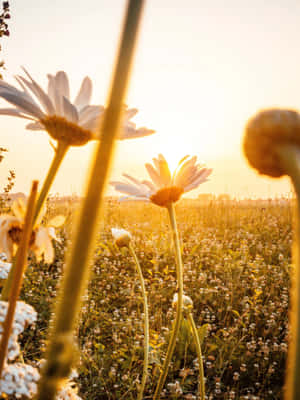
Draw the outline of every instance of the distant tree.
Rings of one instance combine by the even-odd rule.
[[[7,182],[2,190],[3,194],[1,194],[0,201],[0,209],[4,210],[3,209],[8,207],[8,203],[10,199],[9,195],[11,191],[15,184],[15,177],[16,179],[15,171],[11,170],[9,170],[9,174],[7,178]],[[4,153],[8,151],[6,148],[0,147],[0,161],[1,163],[4,157]]]
[[[8,19],[12,18],[11,17],[9,7],[9,3],[8,1],[4,1],[2,4],[2,11],[0,15],[0,37],[7,36],[11,35],[10,34],[10,32],[8,29]],[[0,63],[0,68],[2,69],[6,68],[4,67],[5,63],[4,60],[1,60]],[[0,74],[0,79],[3,79],[3,77],[1,73]],[[0,43],[0,52],[2,49],[2,47]]]

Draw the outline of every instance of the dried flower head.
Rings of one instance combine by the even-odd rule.
[[[127,231],[123,229],[113,228],[111,230],[113,236],[115,240],[116,245],[119,247],[128,247],[130,242],[132,238],[131,234]]]
[[[197,156],[191,157],[185,156],[179,163],[172,176],[168,165],[163,155],[159,154],[158,158],[153,158],[154,166],[148,163],[145,165],[151,179],[151,181],[148,180],[140,181],[127,174],[122,174],[129,182],[111,182],[111,185],[118,191],[142,200],[150,201],[155,204],[163,207],[167,207],[171,203],[178,201],[183,193],[193,190],[206,181],[208,176],[212,173],[212,169],[203,168],[203,165],[197,164]]]
[[[23,67],[27,79],[22,76],[17,76],[16,78],[22,90],[18,89],[3,81],[0,81],[0,97],[1,97],[16,107],[0,109],[0,114],[14,116],[27,119],[33,121],[25,127],[31,130],[46,130],[53,139],[67,144],[71,146],[81,146],[85,144],[90,140],[99,139],[99,127],[103,119],[104,111],[104,107],[99,105],[90,105],[92,93],[92,83],[89,77],[85,77],[82,83],[79,91],[73,103],[70,101],[70,92],[68,76],[64,71],[59,71],[54,75],[48,74],[48,92],[46,93],[31,76]],[[123,129],[121,133],[120,139],[124,139],[141,137],[153,134],[154,131],[143,127],[138,129],[129,119],[136,114],[138,110],[134,109],[128,109],[125,107],[125,121]]]
[[[283,145],[292,144],[300,145],[300,114],[294,110],[272,109],[268,109],[260,112],[248,121],[245,131],[244,141],[243,145],[245,154],[251,166],[258,170],[259,173],[273,177],[279,177],[286,174],[285,170],[281,165],[280,158],[276,150]]]

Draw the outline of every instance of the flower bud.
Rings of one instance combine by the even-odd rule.
[[[127,231],[123,229],[112,228],[112,234],[115,240],[116,245],[119,247],[128,247],[130,242],[132,238],[131,234]]]
[[[258,170],[259,173],[273,177],[279,177],[285,175],[286,171],[282,165],[278,154],[277,149],[285,145],[295,145],[300,146],[300,114],[294,110],[272,109],[268,109],[260,112],[249,120],[245,130],[245,134],[243,146],[245,155],[251,166]]]
[[[183,309],[192,309],[193,307],[193,302],[191,298],[189,296],[183,295]],[[175,293],[173,298],[173,302],[172,304],[174,308],[177,306],[178,298],[178,293]]]

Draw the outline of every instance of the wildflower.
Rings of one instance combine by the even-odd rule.
[[[123,229],[113,228],[112,229],[112,234],[115,240],[116,245],[119,247],[128,247],[129,244],[132,238],[131,234],[127,231]]]
[[[24,331],[27,326],[33,324],[37,319],[37,313],[32,306],[29,305],[22,301],[18,301],[17,303],[12,330],[12,334],[17,336]],[[4,301],[0,301],[0,334],[4,333],[3,332],[3,324],[5,320],[8,306],[8,302]]]
[[[202,168],[202,165],[197,164],[197,158],[196,156],[189,158],[189,156],[185,156],[179,163],[173,175],[172,176],[168,165],[163,155],[159,154],[158,158],[153,158],[154,168],[150,163],[144,164],[152,181],[146,180],[140,181],[127,174],[122,175],[130,182],[111,182],[111,185],[118,191],[143,200],[149,201],[159,206],[166,207],[171,203],[178,201],[182,194],[197,188],[200,184],[205,182],[212,171],[212,169]]]
[[[89,77],[85,77],[82,83],[79,91],[73,103],[71,102],[68,75],[63,71],[59,71],[55,75],[48,74],[48,92],[47,94],[23,67],[23,69],[28,79],[18,75],[16,78],[22,90],[20,90],[0,79],[0,97],[1,97],[16,107],[0,109],[0,114],[14,116],[27,119],[32,121],[25,127],[30,130],[46,130],[53,139],[74,146],[82,146],[91,140],[98,139],[99,126],[102,122],[104,113],[104,106],[90,105],[92,93],[92,83]],[[125,122],[120,139],[125,139],[141,137],[153,134],[155,132],[144,127],[137,129],[135,124],[129,120],[139,111],[136,109],[128,109],[125,106]]]
[[[191,298],[189,296],[183,295],[183,308],[186,309],[192,309],[193,307],[193,302]],[[177,306],[178,298],[178,293],[175,293],[173,298],[173,302],[172,303],[173,307],[175,307]]]
[[[2,280],[7,279],[9,272],[11,268],[12,264],[4,261],[0,260],[0,280]]]
[[[24,203],[20,198],[13,203],[12,208],[15,216],[4,214],[0,216],[0,252],[4,252],[7,256],[8,260],[10,261],[15,253],[20,242],[23,229],[23,224],[26,207]],[[29,244],[30,248],[35,254],[39,262],[43,254],[46,263],[52,263],[54,256],[54,252],[52,243],[52,239],[58,241],[58,238],[56,237],[54,228],[59,226],[64,222],[64,217],[60,216],[54,218],[48,223],[49,227],[36,226],[32,232]]]
[[[5,366],[1,376],[0,383],[0,393],[4,393],[8,395],[12,395],[18,398],[23,398],[23,396],[30,398],[36,394],[37,390],[37,383],[39,379],[39,373],[37,369],[27,364],[17,363],[9,364]]]

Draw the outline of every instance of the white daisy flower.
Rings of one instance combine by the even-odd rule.
[[[21,239],[26,208],[26,206],[22,199],[17,199],[12,206],[12,210],[15,216],[4,214],[0,216],[0,251],[5,253],[10,262],[16,251]],[[53,250],[52,240],[60,241],[55,234],[55,227],[61,226],[65,219],[63,216],[58,216],[50,220],[47,227],[36,225],[32,232],[29,244],[30,249],[35,253],[38,261],[44,256],[44,261],[47,263],[51,263],[54,258],[54,248]]]
[[[129,244],[132,238],[131,234],[127,231],[123,229],[115,228],[112,228],[111,230],[113,238],[114,237],[116,245],[119,247],[128,247]]]
[[[115,190],[141,200],[150,201],[155,204],[164,207],[168,206],[171,203],[178,201],[182,194],[196,188],[202,183],[206,182],[208,177],[211,173],[213,169],[203,168],[203,165],[197,164],[197,156],[191,157],[185,156],[179,163],[172,176],[168,165],[163,155],[159,154],[158,158],[153,158],[154,166],[148,163],[145,166],[152,181],[146,180],[140,181],[127,174],[122,174],[127,180],[127,182],[121,182],[115,181],[111,183]]]
[[[64,71],[59,71],[54,75],[48,74],[48,89],[47,94],[31,76],[23,67],[23,69],[27,77],[17,76],[16,78],[22,90],[20,90],[0,79],[0,97],[12,104],[16,108],[4,108],[0,109],[0,114],[14,116],[26,119],[32,121],[25,127],[30,130],[46,130],[52,138],[58,141],[64,142],[69,145],[78,146],[83,145],[89,141],[99,138],[99,127],[103,119],[104,111],[104,107],[99,105],[90,105],[92,93],[92,83],[89,77],[85,77],[82,83],[79,91],[73,102],[70,99],[70,92],[68,76]],[[129,120],[139,111],[136,109],[128,109],[126,106],[123,128],[121,132],[120,139],[125,139],[141,137],[153,134],[155,130],[150,130],[144,127],[137,129],[135,124]]]

